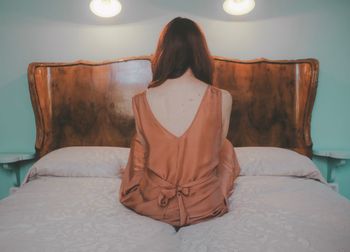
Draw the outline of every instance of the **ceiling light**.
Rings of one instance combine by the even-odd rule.
[[[96,16],[107,18],[115,16],[120,13],[120,12],[122,8],[121,3],[117,0],[92,0],[90,3],[90,9]]]
[[[223,8],[228,14],[235,15],[243,15],[248,13],[253,10],[253,9],[255,6],[255,1],[253,0],[226,0],[223,4]]]

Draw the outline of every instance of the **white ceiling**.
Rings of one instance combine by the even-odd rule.
[[[28,16],[32,16],[69,22],[87,24],[96,24],[109,25],[133,23],[155,18],[160,16],[172,14],[186,16],[186,14],[198,16],[204,18],[225,21],[249,21],[273,18],[276,17],[294,15],[314,10],[321,7],[328,1],[314,0],[256,0],[256,7],[252,12],[244,16],[231,16],[225,13],[222,8],[223,0],[119,0],[122,4],[123,8],[122,12],[116,17],[108,19],[99,18],[92,14],[89,9],[89,4],[90,0],[50,0],[18,0],[14,1],[0,1],[0,15],[11,15],[11,12]],[[1,9],[6,10],[6,13],[1,12]]]

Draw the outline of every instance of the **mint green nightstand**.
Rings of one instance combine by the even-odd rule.
[[[0,153],[0,167],[4,168],[5,169],[12,169],[15,171],[16,177],[16,185],[14,186],[19,187],[20,185],[20,178],[19,167],[20,169],[19,163],[22,161],[31,160],[35,158],[35,154],[33,153]]]
[[[327,176],[326,178],[328,183],[333,184],[337,186],[334,182],[334,178],[333,174],[334,170],[338,167],[343,166],[346,164],[347,160],[350,160],[350,151],[342,150],[332,150],[320,149],[318,150],[313,150],[313,155],[327,158]]]

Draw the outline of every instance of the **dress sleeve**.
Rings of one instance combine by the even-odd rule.
[[[130,151],[128,160],[127,164],[122,173],[121,178],[122,180],[120,190],[120,200],[123,201],[124,197],[134,190],[136,190],[143,175],[145,164],[146,147],[144,134],[142,129],[139,115],[136,104],[135,95],[132,99],[132,105],[135,121],[135,125],[136,131],[131,141]]]

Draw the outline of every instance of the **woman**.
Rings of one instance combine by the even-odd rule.
[[[120,190],[120,202],[137,213],[171,224],[177,230],[181,227],[209,219],[215,216],[220,216],[228,211],[228,197],[232,194],[234,180],[238,176],[240,169],[233,146],[226,138],[229,125],[232,103],[232,97],[229,92],[212,86],[213,70],[213,63],[207,47],[206,41],[199,27],[191,20],[185,18],[177,17],[166,25],[160,36],[157,48],[152,60],[153,79],[148,89],[132,97],[132,105],[135,118],[136,132],[131,144],[130,153],[127,165],[123,172]]]

